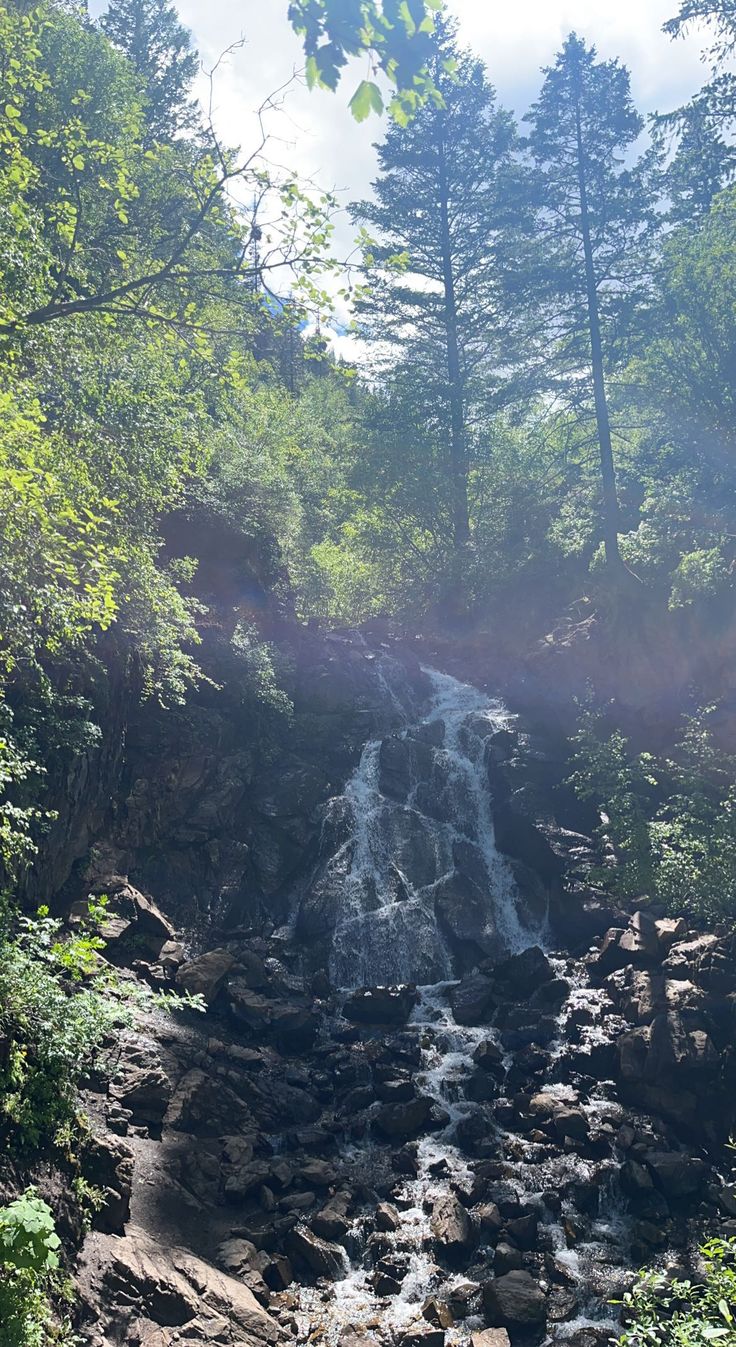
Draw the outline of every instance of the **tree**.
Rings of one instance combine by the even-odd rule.
[[[302,39],[307,60],[306,72],[309,86],[336,90],[344,68],[351,57],[367,53],[373,74],[382,73],[393,89],[389,107],[392,117],[403,124],[430,98],[437,98],[437,89],[428,68],[433,48],[434,15],[443,8],[441,0],[339,0],[289,0],[288,15],[292,26]],[[355,120],[363,121],[370,113],[383,111],[384,100],[379,86],[372,80],[362,79],[349,102]]]
[[[678,15],[664,24],[664,30],[673,37],[685,36],[693,25],[710,32],[712,39],[703,56],[711,63],[711,78],[692,99],[671,113],[660,115],[655,119],[655,130],[662,139],[669,137],[676,145],[676,152],[667,174],[667,188],[672,204],[672,216],[677,221],[702,217],[707,213],[715,196],[732,181],[736,172],[736,151],[733,145],[732,127],[736,114],[736,75],[723,67],[736,48],[736,11],[730,0],[682,0]]]
[[[191,88],[198,69],[198,56],[192,47],[190,33],[179,23],[176,11],[170,0],[110,0],[109,8],[100,21],[100,26],[113,45],[126,54],[141,77],[145,99],[145,111],[149,142],[170,140],[180,131],[191,131],[197,124],[197,110],[191,98]]]
[[[646,247],[652,224],[652,161],[647,155],[630,169],[624,164],[644,126],[631,98],[628,71],[617,61],[597,62],[595,49],[571,33],[553,67],[548,69],[540,96],[527,116],[531,129],[528,141],[532,160],[538,210],[537,266],[531,300],[548,318],[544,361],[552,359],[570,400],[578,403],[592,392],[602,491],[602,531],[608,567],[618,568],[620,520],[607,381],[630,325],[631,313],[646,292]]]
[[[364,228],[364,265],[368,288],[360,307],[366,335],[388,345],[391,365],[397,364],[419,384],[429,424],[433,422],[445,444],[452,533],[456,550],[467,546],[471,530],[468,485],[474,415],[498,388],[500,366],[508,357],[498,261],[508,247],[511,224],[507,188],[512,175],[516,137],[512,117],[498,108],[481,61],[457,50],[452,27],[442,25],[429,71],[442,99],[422,106],[405,130],[392,125],[378,150],[380,173],[374,184],[375,201],[356,204],[352,213]]]

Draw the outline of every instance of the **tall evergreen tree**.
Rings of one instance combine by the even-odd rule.
[[[196,112],[191,97],[191,88],[198,69],[198,57],[192,46],[190,33],[179,21],[176,10],[170,0],[110,0],[109,8],[101,20],[101,27],[113,44],[128,55],[143,80],[146,99],[146,113],[151,141],[164,141],[172,138],[178,132],[192,129],[196,124]]]
[[[456,549],[462,549],[470,539],[469,471],[472,430],[479,399],[487,398],[506,354],[499,261],[508,244],[510,225],[507,186],[513,172],[516,131],[511,115],[499,109],[481,61],[457,49],[453,27],[443,21],[438,27],[436,48],[429,73],[442,95],[442,103],[426,102],[405,129],[390,125],[384,142],[378,147],[380,173],[373,185],[376,200],[357,204],[352,211],[369,235],[364,251],[368,296],[361,307],[366,334],[381,340],[393,368],[397,363],[421,382],[428,416],[435,419],[446,449],[450,489],[453,539]]]
[[[619,543],[620,519],[607,381],[618,360],[626,357],[625,337],[633,310],[646,293],[647,245],[653,226],[653,157],[647,153],[632,168],[625,165],[644,124],[631,99],[628,71],[617,61],[597,61],[595,49],[571,33],[552,68],[546,69],[543,87],[527,118],[531,125],[529,143],[537,204],[537,265],[532,302],[546,317],[544,358],[575,406],[593,401],[602,490],[602,531],[607,563],[614,568],[620,565]]]

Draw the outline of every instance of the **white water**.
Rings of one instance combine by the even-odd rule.
[[[435,902],[437,886],[455,870],[454,854],[458,843],[476,847],[480,853],[488,921],[484,936],[499,956],[525,948],[539,936],[524,927],[518,911],[512,873],[507,861],[496,851],[485,752],[487,735],[509,724],[510,718],[502,704],[450,676],[426,669],[433,693],[428,714],[411,729],[411,737],[433,745],[433,779],[443,818],[428,814],[420,796],[428,781],[413,780],[405,802],[391,799],[380,791],[381,740],[369,741],[345,793],[353,821],[351,836],[335,859],[336,866],[346,863],[341,913],[334,935],[330,969],[333,982],[342,987],[449,980],[453,975],[452,957],[437,921]]]
[[[422,794],[427,773],[412,778],[403,801],[381,793],[381,740],[370,741],[345,792],[352,821],[350,835],[334,858],[336,872],[344,874],[343,905],[334,936],[331,964],[332,982],[345,988],[413,981],[419,983],[419,999],[408,1028],[422,1045],[422,1062],[416,1078],[418,1093],[431,1096],[448,1116],[447,1126],[418,1140],[416,1176],[398,1179],[392,1198],[400,1208],[400,1228],[383,1239],[408,1265],[398,1294],[380,1298],[371,1284],[371,1266],[358,1261],[343,1279],[326,1290],[302,1289],[299,1303],[305,1315],[305,1339],[336,1345],[347,1328],[368,1334],[381,1344],[397,1343],[406,1329],[420,1321],[423,1302],[434,1294],[445,1300],[468,1273],[452,1273],[437,1267],[432,1249],[430,1214],[434,1201],[472,1183],[472,1165],[456,1142],[456,1124],[478,1107],[464,1098],[463,1085],[474,1071],[473,1053],[480,1042],[497,1038],[490,1026],[457,1026],[448,1000],[457,972],[434,906],[438,885],[454,869],[458,844],[470,846],[480,855],[486,920],[484,933],[497,959],[543,941],[544,931],[531,929],[521,917],[511,867],[496,850],[486,756],[488,736],[511,723],[504,705],[449,676],[426,669],[433,693],[425,716],[403,730],[403,738],[432,744],[432,786],[440,800],[439,810]],[[538,1209],[543,1245],[581,1290],[573,1318],[549,1327],[558,1340],[591,1323],[606,1327],[605,1303],[590,1305],[586,1289],[625,1246],[627,1231],[618,1198],[613,1188],[583,1239],[570,1249],[563,1220],[574,1213],[567,1198],[558,1216],[545,1208],[543,1192],[564,1192],[572,1180],[592,1179],[596,1164],[491,1126],[499,1144],[503,1178]],[[386,1148],[369,1141],[346,1148],[343,1158],[363,1182],[388,1162]],[[568,1009],[587,1005],[595,1022],[601,995],[579,982],[560,1018],[560,1038],[547,1050],[551,1068],[562,1053]],[[464,1344],[483,1320],[470,1317],[448,1329],[446,1344]],[[490,1276],[494,1249],[481,1243],[474,1254],[478,1278]],[[578,1102],[573,1090],[552,1080],[545,1088],[563,1102]],[[598,1110],[605,1110],[605,1089],[584,1102],[593,1123]],[[419,838],[418,854],[403,844],[408,820],[411,835]],[[406,705],[390,681],[391,709]],[[570,977],[570,965],[554,960],[557,974]],[[361,1242],[365,1216],[354,1222],[353,1233]],[[583,1032],[593,1040],[600,1031],[596,1022]],[[513,1065],[514,1053],[507,1053],[506,1066]]]

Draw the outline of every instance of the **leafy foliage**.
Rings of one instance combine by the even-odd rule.
[[[651,1343],[658,1347],[706,1347],[714,1341],[730,1347],[736,1342],[736,1242],[732,1239],[716,1239],[707,1242],[700,1251],[706,1268],[702,1280],[689,1280],[654,1271],[640,1273],[634,1288],[624,1296],[623,1304],[627,1327],[620,1340],[622,1347],[642,1347],[642,1343]]]
[[[621,732],[590,712],[584,713],[575,742],[575,771],[570,781],[583,799],[593,799],[604,813],[603,829],[615,846],[619,863],[600,872],[600,877],[610,890],[627,899],[651,898],[675,914],[685,913],[710,921],[736,913],[736,787],[733,783],[736,765],[716,747],[710,723],[712,708],[688,718],[672,756],[659,758],[647,753],[633,754]]]

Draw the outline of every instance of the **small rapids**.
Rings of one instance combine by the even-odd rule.
[[[413,1173],[394,1163],[390,1201],[399,1213],[398,1229],[375,1235],[371,1189],[393,1158],[371,1135],[343,1149],[342,1162],[367,1199],[345,1242],[352,1256],[341,1281],[299,1291],[300,1340],[336,1345],[352,1332],[384,1345],[420,1340],[433,1313],[423,1314],[432,1298],[447,1305],[464,1302],[445,1332],[445,1344],[466,1344],[472,1331],[485,1326],[478,1285],[493,1275],[495,1249],[483,1227],[458,1269],[438,1259],[431,1215],[442,1199],[457,1196],[472,1206],[479,1167],[538,1220],[535,1246],[539,1283],[548,1294],[550,1336],[560,1341],[589,1328],[601,1340],[615,1331],[607,1305],[615,1270],[627,1264],[628,1224],[610,1156],[602,1183],[599,1161],[580,1157],[571,1146],[551,1145],[544,1134],[517,1132],[509,1121],[517,1050],[506,1047],[496,1028],[456,1023],[451,1002],[458,975],[459,937],[474,939],[481,957],[492,962],[548,942],[544,913],[532,917],[518,894],[510,864],[496,849],[488,768],[489,740],[511,723],[505,706],[449,676],[426,669],[432,694],[424,715],[411,720],[404,701],[405,725],[399,733],[368,744],[345,793],[352,824],[334,859],[335,873],[342,876],[342,899],[330,956],[331,981],[346,990],[402,983],[418,983],[418,1001],[400,1036],[412,1038],[422,1052],[413,1084],[436,1105],[438,1125],[415,1142]],[[583,1107],[592,1126],[615,1131],[620,1121],[606,1083],[594,1085],[584,1097],[556,1076],[571,1023],[579,1043],[595,1043],[601,1036],[599,994],[587,984],[582,967],[550,955],[556,975],[570,983],[570,994],[557,1020],[556,1038],[546,1045],[544,1091],[555,1102]],[[462,1143],[463,1123],[472,1123],[479,1104],[467,1095],[468,1082],[479,1074],[473,1054],[485,1043],[496,1044],[502,1077],[487,1137],[475,1151]],[[474,887],[483,895],[483,911],[471,913],[476,929],[465,931],[463,906],[453,928],[437,899],[459,859],[472,862]],[[393,1288],[376,1273],[376,1264],[399,1269]],[[392,1031],[378,1027],[368,1033],[385,1041]],[[576,1202],[585,1207],[581,1221]]]

